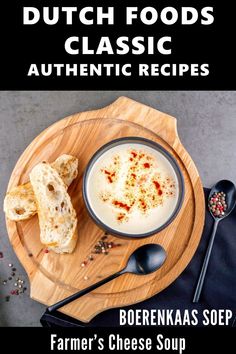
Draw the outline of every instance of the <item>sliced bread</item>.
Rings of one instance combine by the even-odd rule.
[[[37,206],[35,200],[34,193],[30,182],[18,186],[9,191],[6,195],[4,201],[4,211],[9,219],[15,221],[27,220],[35,214],[37,213]],[[63,180],[67,188],[77,176],[78,172],[78,159],[72,155],[63,154],[54,161],[51,165],[54,169],[56,169],[60,176]]]
[[[34,167],[30,174],[30,180],[34,193],[36,201],[40,228],[40,240],[45,246],[57,253],[71,253],[76,245],[77,237],[77,217],[65,184],[57,171],[48,164],[46,163],[40,163]]]

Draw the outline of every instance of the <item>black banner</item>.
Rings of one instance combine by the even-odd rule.
[[[227,2],[217,3],[213,0],[151,1],[142,0],[136,1],[88,1],[56,0],[52,1],[18,0],[1,6],[1,51],[0,90],[51,90],[118,90],[122,89],[139,90],[147,89],[170,90],[179,89],[216,90],[220,89],[231,90],[236,89],[235,58],[233,35],[234,13]],[[111,13],[108,18],[105,13]]]
[[[150,352],[163,353],[192,354],[206,352],[213,352],[213,348],[217,348],[218,352],[231,353],[234,346],[233,336],[236,334],[234,328],[222,328],[218,327],[212,328],[170,328],[163,327],[159,328],[121,328],[117,329],[97,328],[66,328],[60,329],[14,328],[9,329],[5,328],[1,328],[1,335],[8,334],[14,339],[7,342],[7,351],[18,350],[20,345],[23,349],[25,353],[32,353],[36,344],[37,350],[45,353],[62,352],[60,353],[73,352],[82,352],[101,353],[109,351],[116,353],[134,352],[137,353]],[[21,338],[30,338],[30,342],[27,340]]]

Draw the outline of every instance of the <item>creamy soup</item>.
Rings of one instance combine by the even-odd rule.
[[[178,199],[179,188],[176,174],[171,164],[163,154],[148,146],[137,143],[124,144],[111,148],[99,157],[92,167],[88,176],[87,183],[87,190],[88,200],[91,207],[98,219],[111,228],[117,231],[129,234],[140,234],[149,232],[161,226],[170,218],[176,207]]]

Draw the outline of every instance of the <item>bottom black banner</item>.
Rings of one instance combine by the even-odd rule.
[[[32,345],[36,346],[38,351],[45,353],[61,352],[84,352],[101,353],[105,352],[120,353],[130,352],[140,353],[145,352],[168,353],[186,354],[190,353],[213,352],[213,348],[218,348],[218,352],[231,353],[234,346],[235,340],[233,337],[236,333],[235,328],[225,327],[218,327],[198,328],[191,327],[185,328],[154,327],[135,327],[123,328],[76,328],[53,329],[39,328],[2,328],[0,331],[2,337],[11,333],[10,337],[15,339],[8,341],[8,351],[14,350],[18,350],[23,338],[28,338],[28,342],[24,343],[24,352],[28,353],[32,353]]]

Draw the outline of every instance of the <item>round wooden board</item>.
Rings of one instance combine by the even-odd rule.
[[[31,287],[31,297],[36,300],[46,305],[50,305],[122,268],[133,250],[143,244],[152,242],[161,244],[167,251],[168,257],[163,267],[154,273],[146,276],[139,276],[127,274],[122,276],[66,306],[61,309],[62,312],[85,322],[89,321],[100,312],[110,308],[130,305],[144,300],[163,290],[178,277],[190,261],[199,243],[204,223],[205,212],[203,190],[199,175],[193,162],[179,140],[176,127],[176,119],[149,107],[124,97],[120,98],[109,106],[99,110],[76,114],[59,121],[40,134],[27,148],[18,161],[11,176],[8,189],[28,181],[30,171],[34,165],[43,160],[51,162],[64,152],[79,157],[79,175],[68,190],[78,215],[78,224],[79,240],[75,251],[70,255],[59,255],[52,252],[46,253],[39,239],[39,229],[37,216],[23,222],[6,221],[11,244],[29,276]],[[185,184],[185,196],[183,205],[176,219],[163,231],[149,238],[138,240],[117,239],[109,235],[110,240],[121,243],[121,247],[113,248],[109,255],[96,255],[95,260],[82,269],[81,265],[103,233],[92,221],[86,212],[82,197],[81,189],[83,172],[90,158],[99,147],[113,139],[126,136],[142,136],[157,142],[167,149],[176,159],[183,173]]]

